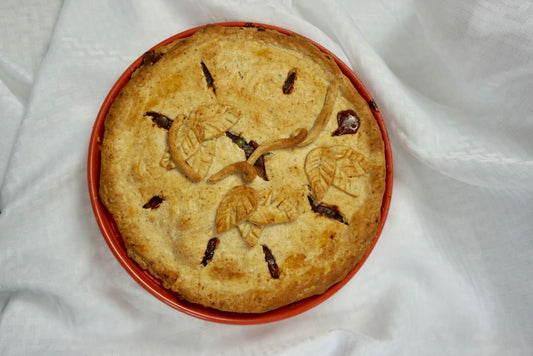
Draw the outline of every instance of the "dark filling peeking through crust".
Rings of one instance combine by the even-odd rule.
[[[220,240],[216,237],[209,239],[204,256],[201,262],[202,266],[206,266],[209,261],[213,258],[215,250]]]
[[[270,250],[267,246],[263,245],[262,246],[263,252],[265,256],[265,260],[267,263],[270,275],[272,276],[272,278],[278,279],[280,275],[280,272],[277,264],[275,259]]]
[[[159,127],[164,129],[169,130],[172,124],[173,120],[166,116],[157,112],[149,111],[142,116],[147,116],[151,117],[152,121]]]
[[[308,198],[312,211],[319,215],[338,221],[346,225],[348,225],[344,217],[340,212],[338,207],[335,205],[329,205],[322,203],[316,202],[314,198],[309,194]]]
[[[247,142],[240,136],[227,131],[226,136],[230,138],[232,141],[234,143],[244,151],[246,159],[248,159],[259,145],[254,141]],[[269,180],[267,176],[264,160],[264,155],[261,155],[254,164],[254,167],[256,171],[258,176],[262,178],[263,180],[267,181]]]

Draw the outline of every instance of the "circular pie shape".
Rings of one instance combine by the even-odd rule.
[[[352,267],[337,281],[317,295],[307,296],[303,299],[290,302],[286,305],[275,305],[273,309],[264,312],[256,310],[252,313],[229,312],[220,310],[220,305],[216,305],[217,309],[186,301],[177,293],[164,287],[165,281],[155,277],[144,268],[155,268],[146,264],[142,257],[136,256],[136,262],[128,256],[127,247],[112,215],[106,208],[99,195],[101,168],[101,156],[100,151],[105,129],[104,124],[114,101],[133,75],[137,75],[136,70],[142,66],[149,66],[160,59],[159,51],[166,51],[166,45],[171,47],[175,40],[188,38],[197,32],[212,28],[219,32],[218,27],[202,26],[176,35],[160,43],[135,61],[124,73],[115,84],[106,98],[97,117],[90,140],[88,166],[88,175],[90,198],[98,224],[109,247],[122,265],[139,284],[159,299],[174,308],[193,316],[203,319],[218,322],[234,324],[252,324],[270,322],[296,315],[313,307],[326,299],[337,291],[350,280],[367,258],[375,244],[383,227],[389,208],[392,189],[392,157],[390,145],[384,123],[376,104],[363,85],[349,68],[330,52],[316,43],[309,41],[324,54],[327,59],[336,62],[342,73],[351,83],[367,106],[363,109],[374,119],[382,141],[383,156],[382,161],[382,172],[372,173],[384,182],[379,186],[379,205],[370,216],[379,215],[372,230],[371,236],[367,237],[363,249],[358,255],[353,257],[357,259]],[[180,169],[180,156],[185,162],[199,150],[203,143],[209,141],[204,137],[217,137],[216,126],[213,132],[203,118],[210,115],[209,110],[218,110],[217,115],[222,115],[229,128],[236,124],[234,116],[239,108],[235,108],[208,107],[201,109],[208,114],[196,110],[188,118],[184,115],[182,119],[184,123],[176,131],[188,129],[186,137],[191,138],[186,140],[178,138],[173,154],[166,162],[175,162],[172,167],[167,168],[186,176],[187,172]],[[358,195],[357,191],[351,191],[346,175],[355,174],[353,166],[350,162],[357,161],[363,165],[365,158],[346,146],[337,145],[325,150],[321,148],[312,154],[308,152],[309,162],[306,162],[309,176],[313,177],[313,162],[318,162],[319,169],[331,176],[325,188],[318,188],[325,183],[311,184],[308,203],[318,206],[321,199],[313,202],[311,196],[316,192],[321,197],[327,193],[328,185],[335,184],[333,176],[335,170],[320,166],[322,160],[314,158],[328,156],[323,160],[328,161],[327,157],[337,157],[337,171],[346,174],[335,177],[338,181],[336,189],[342,193],[348,191],[353,195]],[[332,106],[328,109],[328,97],[339,89],[331,86],[323,88],[325,100],[322,109],[318,107],[316,120],[313,125],[307,125],[305,131],[289,128],[278,137],[269,141],[266,136],[259,141],[264,142],[268,152],[280,148],[279,156],[283,157],[284,147],[297,153],[299,144],[304,147],[315,141],[325,128],[320,121],[335,115],[331,113]],[[252,208],[245,209],[244,215],[229,218],[219,211],[225,210],[219,207],[218,212],[222,217],[217,216],[217,226],[213,236],[218,235],[223,240],[223,234],[233,229],[233,237],[236,229],[235,220],[243,221],[243,217],[258,225],[265,224],[265,215],[252,213],[261,200],[261,191],[256,184],[256,193],[251,192],[254,188],[237,189],[239,198],[251,194]],[[262,243],[246,240],[251,245],[255,245],[256,250],[261,251],[259,246],[263,246],[265,270],[269,272],[262,272],[262,278],[269,273],[272,278],[282,278],[274,257],[263,238]],[[305,75],[296,69],[289,69],[280,89],[285,96],[296,95],[300,83],[305,82]],[[218,24],[222,28],[237,28],[249,31],[265,32],[272,30],[289,37],[293,32],[269,25],[238,22]],[[213,76],[209,70],[209,60],[201,61],[201,69],[203,70],[204,86],[216,96],[216,90],[218,86],[217,75]],[[203,257],[199,256],[204,267],[209,266],[220,240],[211,238]],[[160,205],[165,204],[164,199],[153,193],[144,193],[145,197],[155,195],[146,203],[144,209],[156,211]],[[237,177],[233,175],[229,179],[228,187],[235,184]],[[132,240],[129,241],[130,254],[136,255],[137,251],[131,251]],[[167,123],[157,123],[158,130]],[[289,216],[288,220],[292,219],[291,214],[284,211],[285,216]],[[143,169],[138,169],[138,175],[142,177]],[[148,115],[147,122],[151,118],[155,122],[154,116]],[[359,127],[359,123],[355,126],[351,121],[348,126]],[[374,172],[371,162],[368,171]],[[230,203],[223,205],[232,208],[231,198]],[[345,224],[351,223],[354,219],[348,219]],[[302,207],[298,207],[299,213],[293,215],[301,214]],[[312,213],[306,212],[307,216],[313,217]],[[285,271],[282,264],[281,275]],[[153,270],[161,276],[161,271]],[[192,117],[191,122],[184,122]],[[211,169],[208,174],[216,172]],[[225,89],[221,86],[219,92]],[[171,124],[166,129],[170,131]],[[248,185],[243,181],[242,186]],[[106,198],[108,202],[113,199]],[[256,180],[262,179],[256,176]]]

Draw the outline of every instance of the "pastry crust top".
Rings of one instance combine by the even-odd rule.
[[[302,37],[259,28],[207,26],[192,35],[151,52],[116,98],[107,115],[101,153],[100,198],[116,221],[130,257],[186,300],[224,311],[251,313],[265,312],[323,292],[340,280],[364,257],[378,231],[385,184],[385,159],[382,135],[367,103],[357,92],[332,59]],[[345,112],[345,126],[358,126],[355,133],[338,134],[340,115]],[[252,141],[259,147],[247,157],[241,146]],[[262,159],[267,180],[253,166]]]

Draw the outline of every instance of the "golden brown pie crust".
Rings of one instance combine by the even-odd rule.
[[[161,280],[165,286],[191,302],[226,311],[252,313],[265,312],[323,292],[340,280],[361,260],[371,245],[380,225],[380,212],[385,186],[385,161],[382,135],[366,101],[360,96],[332,59],[302,37],[259,28],[207,26],[190,36],[155,50],[163,56],[139,66],[113,103],[106,118],[101,154],[100,198],[116,221],[130,257]],[[331,136],[338,129],[337,112],[354,110],[360,123],[357,133]],[[227,135],[227,131],[247,142],[256,141],[259,151],[247,159],[243,150]],[[344,220],[340,221],[314,212],[311,203],[337,207]],[[262,151],[268,180],[263,179],[251,168]],[[171,128],[156,125],[149,112],[159,113],[173,120]]]

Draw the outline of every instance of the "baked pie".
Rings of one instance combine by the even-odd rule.
[[[266,312],[324,292],[345,277],[366,254],[379,228],[386,173],[384,144],[382,134],[369,106],[332,58],[303,37],[285,34],[258,26],[231,27],[208,25],[189,36],[148,52],[114,101],[106,117],[101,153],[100,198],[114,218],[131,259],[162,281],[163,285],[187,301],[224,311],[247,313]]]

